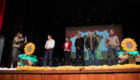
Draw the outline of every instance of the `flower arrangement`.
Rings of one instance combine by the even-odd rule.
[[[140,62],[140,55],[138,51],[136,51],[137,47],[137,45],[135,41],[133,40],[135,39],[128,38],[124,39],[121,43],[121,45],[123,50],[119,52],[118,51],[119,59],[120,57],[119,63],[121,63],[128,59],[129,60],[129,64],[136,64],[136,62]]]
[[[21,54],[18,56],[22,59],[21,60],[19,64],[19,66],[23,66],[27,65],[30,66],[34,64],[36,63],[34,62],[37,62],[36,56],[35,55],[31,55],[34,53],[35,49],[35,45],[34,44],[30,42],[31,43],[27,43],[25,46],[24,50],[25,54]]]

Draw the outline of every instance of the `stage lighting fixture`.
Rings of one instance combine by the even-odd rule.
[[[97,10],[93,9],[93,13],[97,12],[95,11]]]
[[[105,20],[103,19],[102,19],[103,21]]]
[[[108,8],[108,12],[111,12],[111,10],[112,9]]]
[[[78,13],[80,14],[81,12],[79,9]]]
[[[90,10],[91,12],[93,11],[91,10]]]

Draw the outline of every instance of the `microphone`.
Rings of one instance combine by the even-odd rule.
[[[27,42],[27,37],[25,37],[25,41]]]

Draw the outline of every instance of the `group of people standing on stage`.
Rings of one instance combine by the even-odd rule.
[[[118,60],[119,60],[117,53],[118,52],[117,49],[119,45],[119,41],[117,36],[115,36],[113,30],[110,30],[110,35],[106,37],[106,39],[105,44],[108,49],[108,57],[107,62],[109,66],[110,64],[110,59],[113,51],[116,59],[116,64],[118,64]],[[98,65],[97,61],[96,50],[98,46],[98,42],[96,38],[92,36],[92,34],[90,31],[89,36],[86,40],[85,45],[85,46],[88,51],[89,55],[89,65],[92,65],[92,53],[94,57],[94,61],[95,65]],[[21,52],[20,50],[22,46],[26,43],[28,43],[22,38],[22,34],[20,33],[18,33],[16,37],[14,39],[13,44],[12,61],[11,67],[13,66],[13,62],[15,61],[19,61],[19,57],[18,56]],[[49,66],[52,66],[52,61],[53,51],[55,44],[55,40],[51,38],[53,37],[50,35],[48,35],[48,40],[46,41],[45,48],[46,49],[44,59],[43,65],[46,66],[47,66],[48,57],[49,55]],[[85,66],[84,55],[84,38],[82,38],[80,33],[78,33],[77,36],[78,37],[75,41],[76,53],[76,66],[78,66],[79,60],[79,56],[81,56],[82,62],[82,66]],[[66,36],[66,41],[65,41],[63,46],[64,50],[65,60],[66,58],[65,65],[71,65],[70,54],[71,56],[71,51],[72,41],[71,41],[69,36]]]
[[[118,50],[117,50],[119,46],[119,41],[118,37],[114,35],[114,31],[112,30],[110,30],[110,35],[106,37],[106,39],[105,44],[108,49],[108,55],[107,64],[110,65],[110,59],[113,51],[116,59],[116,64],[118,64],[118,61],[119,59],[117,54]],[[87,51],[88,49],[89,57],[89,65],[92,65],[92,53],[94,57],[94,61],[95,65],[98,65],[97,61],[96,50],[98,46],[98,42],[96,38],[92,36],[92,34],[90,31],[89,36],[86,40],[85,44]],[[76,66],[78,66],[79,60],[79,56],[81,56],[82,64],[82,66],[85,66],[84,55],[84,38],[82,38],[80,33],[78,33],[77,36],[78,37],[75,41],[76,53]],[[55,43],[55,42],[52,38],[51,40],[51,36],[49,34],[48,36],[48,40],[45,45],[45,49],[46,48],[44,60],[45,60],[44,62],[44,66],[48,65],[47,64],[47,59],[49,54],[49,59],[50,61],[49,66],[52,66],[52,58],[53,50]],[[70,37],[68,36],[66,36],[66,41],[65,41],[63,46],[64,50],[65,60],[66,58],[65,65],[71,65],[70,54],[71,56],[71,51],[72,41],[70,41]]]

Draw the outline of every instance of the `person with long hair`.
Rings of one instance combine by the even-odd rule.
[[[68,36],[66,36],[66,40],[63,46],[64,50],[65,59],[66,59],[65,65],[71,65],[70,57],[71,53],[72,48],[71,50],[72,42],[71,40],[70,42],[70,37]]]
[[[14,38],[12,48],[13,46],[12,51],[12,59],[11,68],[13,68],[14,61],[15,62],[17,62],[17,68],[18,66],[20,60],[21,59],[17,56],[21,54],[21,49],[26,42],[27,44],[26,40],[24,43],[24,40],[22,36],[22,33],[17,33],[17,34]]]

